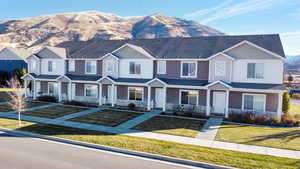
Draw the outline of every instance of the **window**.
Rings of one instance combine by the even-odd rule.
[[[75,61],[73,60],[69,60],[69,70],[70,72],[75,71]]]
[[[49,95],[57,96],[58,94],[58,84],[57,83],[49,82],[48,83],[48,91]]]
[[[31,65],[32,72],[33,71],[37,70],[36,69],[36,67],[37,63],[36,60],[32,60]]]
[[[215,76],[225,76],[226,66],[226,62],[224,61],[215,61]]]
[[[113,62],[110,60],[109,59],[106,63],[106,72],[112,73],[113,71]]]
[[[157,73],[160,74],[166,74],[166,61],[158,61],[157,68]]]
[[[196,77],[196,73],[197,69],[196,71],[197,62],[182,62],[181,67],[181,76],[184,77]]]
[[[187,90],[184,90],[180,91],[180,104],[182,104],[197,105],[198,103],[198,91]]]
[[[262,63],[248,63],[247,66],[247,78],[262,79],[264,78],[264,64]]]
[[[129,87],[128,90],[128,100],[139,101],[143,101],[143,88]]]
[[[137,62],[130,62],[129,65],[129,70],[130,74],[138,74],[136,75],[141,74],[141,64],[135,63]]]
[[[88,97],[97,97],[97,85],[85,85],[85,96]]]
[[[86,61],[86,68],[85,71],[86,69],[86,74],[96,74],[96,61]]]
[[[53,61],[48,61],[48,72],[52,72],[53,70]]]
[[[266,97],[265,95],[257,94],[244,94],[243,97],[243,108],[244,110],[248,110],[260,112],[264,112],[265,110],[265,103]]]

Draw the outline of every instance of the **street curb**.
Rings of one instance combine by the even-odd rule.
[[[52,141],[80,146],[101,150],[128,155],[129,155],[156,160],[178,164],[190,166],[195,167],[200,167],[208,169],[234,169],[236,168],[224,166],[206,163],[204,162],[198,162],[190,160],[187,160],[171,157],[166,156],[147,153],[129,150],[112,147],[83,142],[66,139],[56,137],[52,136],[48,136],[34,133],[22,131],[13,130],[4,128],[0,128],[0,131],[10,133],[16,136],[27,136],[39,138]]]

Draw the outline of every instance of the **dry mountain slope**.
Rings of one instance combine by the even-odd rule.
[[[85,12],[69,13],[61,14],[40,16],[26,19],[0,21],[0,49],[4,47],[19,47],[32,49],[36,49],[44,45],[49,45],[53,46],[65,41],[72,41],[96,39],[127,39],[131,38],[135,39],[140,38],[153,38],[176,37],[210,36],[222,35],[222,33],[216,30],[200,24],[196,22],[171,17],[161,14],[157,14],[141,17],[131,17],[127,18],[112,14],[104,13],[96,11],[89,11]]]

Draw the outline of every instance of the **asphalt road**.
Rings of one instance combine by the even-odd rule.
[[[61,143],[44,140],[36,138],[26,137],[19,137],[11,135],[7,133],[0,132],[0,169],[178,169],[195,168],[186,166],[154,160],[115,153],[99,150],[87,148]]]

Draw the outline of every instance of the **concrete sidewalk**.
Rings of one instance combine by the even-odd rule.
[[[209,119],[202,128],[198,135],[195,137],[199,139],[214,140],[219,129],[223,121],[223,118],[221,117],[210,117]]]
[[[253,153],[257,154],[270,155],[279,157],[283,157],[296,159],[300,159],[300,151],[291,150],[274,148],[260,146],[241,144],[224,142],[202,139],[185,137],[158,133],[146,132],[135,130],[125,129],[127,128],[114,127],[95,125],[83,123],[74,122],[62,120],[41,118],[35,117],[26,116],[22,116],[23,119],[40,123],[52,124],[57,125],[76,128],[83,129],[92,130],[102,132],[117,134],[122,134],[130,136],[140,137],[166,141],[178,143],[214,148],[243,152]],[[0,113],[0,117],[5,117],[17,119],[17,114],[10,114]]]

